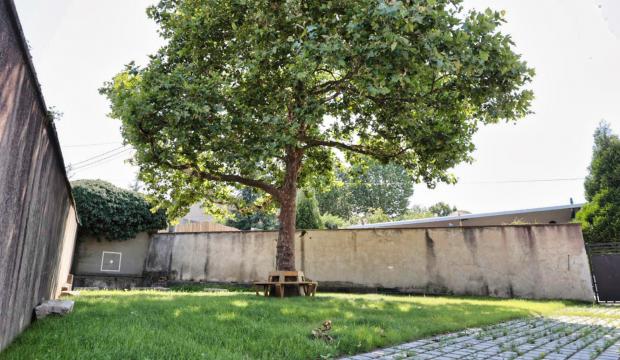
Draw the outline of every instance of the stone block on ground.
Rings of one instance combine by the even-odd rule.
[[[62,315],[66,314],[72,311],[74,306],[74,301],[68,300],[49,300],[44,302],[35,308],[36,319],[41,319],[51,314],[55,314]]]

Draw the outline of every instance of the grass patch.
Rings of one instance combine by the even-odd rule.
[[[620,313],[616,311],[612,311],[616,308],[612,307],[609,307],[593,304],[589,305],[584,305],[569,307],[564,308],[556,312],[555,315],[574,316],[578,316],[594,318],[605,319],[620,319]],[[610,311],[604,311],[606,310],[612,310]]]
[[[207,288],[211,288],[224,289],[231,292],[252,292],[253,290],[251,286],[245,285],[228,284],[216,283],[180,283],[168,286],[171,291],[182,292],[203,292]]]
[[[522,317],[555,313],[575,304],[567,302],[485,299],[471,298],[339,294],[319,294],[316,298],[303,297],[282,299],[266,298],[244,293],[83,291],[81,296],[73,298],[76,302],[74,312],[64,317],[50,317],[36,322],[0,355],[0,359],[270,359],[278,358],[295,359],[328,358],[346,354],[354,354],[423,337]],[[314,339],[310,332],[329,319],[333,322],[332,342]]]

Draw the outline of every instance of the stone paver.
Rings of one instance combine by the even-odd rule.
[[[620,360],[620,308],[602,307],[587,310],[587,314],[576,316],[540,317],[521,320],[516,320],[482,328],[470,329],[456,333],[441,335],[367,353],[344,358],[341,360],[364,360],[375,359],[379,360],[406,359],[509,359],[536,360],[540,359],[563,360],[567,359],[576,360]]]

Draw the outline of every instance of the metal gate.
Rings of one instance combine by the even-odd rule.
[[[620,302],[620,243],[600,243],[598,244],[588,244],[587,249],[590,261],[594,289],[598,302]]]

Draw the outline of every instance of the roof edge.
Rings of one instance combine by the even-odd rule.
[[[458,220],[464,220],[471,219],[494,216],[515,215],[527,213],[550,211],[569,209],[577,209],[583,207],[585,203],[580,203],[578,204],[573,204],[553,206],[547,207],[533,208],[514,210],[491,212],[472,214],[466,214],[455,216],[434,217],[417,219],[386,222],[367,224],[360,224],[347,227],[349,229],[374,228],[389,227],[397,225],[412,225],[445,221]]]

